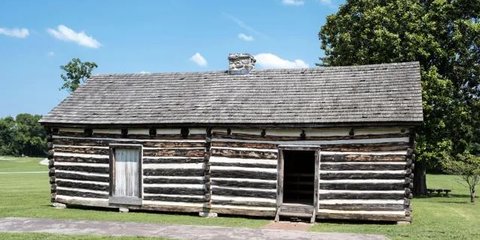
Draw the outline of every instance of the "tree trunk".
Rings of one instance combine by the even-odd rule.
[[[426,173],[426,167],[425,163],[421,162],[415,162],[414,173],[414,185],[413,194],[416,196],[423,196],[427,195]]]
[[[475,203],[475,190],[476,189],[472,188],[471,187],[470,196],[471,203]]]

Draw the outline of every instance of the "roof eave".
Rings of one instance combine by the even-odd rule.
[[[354,122],[317,123],[193,123],[129,123],[76,123],[52,122],[40,121],[41,125],[52,128],[59,127],[97,128],[158,128],[181,127],[241,127],[264,128],[320,128],[343,127],[364,127],[387,126],[407,126],[412,127],[421,125],[424,120],[415,120],[413,121],[376,121]]]

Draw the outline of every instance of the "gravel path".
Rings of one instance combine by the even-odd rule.
[[[267,229],[258,229],[236,228],[207,226],[168,225],[140,223],[122,222],[87,221],[71,220],[62,220],[27,218],[0,218],[0,232],[34,232],[75,235],[75,234],[90,235],[123,236],[167,237],[166,238],[198,240],[219,240],[232,239],[236,240],[253,239],[258,240],[262,239],[269,240],[279,239],[294,240],[355,240],[383,240],[388,239],[381,235],[354,234],[340,233],[320,233],[289,230]]]

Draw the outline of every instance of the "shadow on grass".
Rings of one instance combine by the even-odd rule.
[[[452,201],[442,201],[441,203],[456,204],[467,205],[465,204],[470,204],[472,203],[468,200],[469,201],[456,201],[458,202]]]
[[[470,199],[470,195],[468,194],[451,194],[451,197],[466,198]],[[477,198],[478,198],[478,196],[474,197]]]
[[[449,196],[438,195],[434,194],[435,195],[430,195],[414,196],[415,199],[427,199],[431,198],[440,199],[457,198],[470,198],[470,195],[468,194],[449,194]],[[474,197],[477,198],[478,198],[478,196]]]

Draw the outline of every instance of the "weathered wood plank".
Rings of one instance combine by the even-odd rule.
[[[69,171],[89,172],[94,173],[109,173],[109,168],[107,167],[86,166],[72,166],[56,165],[55,168],[56,169],[58,170]]]
[[[98,184],[91,183],[87,183],[79,181],[67,181],[59,179],[56,179],[56,183],[58,187],[63,187],[78,188],[90,190],[109,191],[109,185],[102,184],[102,182],[96,183]]]
[[[204,149],[190,150],[192,149],[144,149],[143,152],[144,156],[153,157],[166,157],[170,156],[171,157],[175,156],[184,157],[202,157],[206,154]]]
[[[176,139],[172,140],[155,138],[151,139],[133,139],[124,138],[120,139],[108,138],[78,137],[73,137],[75,138],[60,136],[56,136],[53,139],[53,144],[56,145],[88,146],[108,147],[111,143],[134,144],[141,144],[145,147],[172,148],[202,147],[206,144],[204,139]]]
[[[144,178],[143,182],[146,184],[163,184],[161,183],[168,184],[204,184],[204,179],[200,177],[194,178],[188,178],[172,177],[152,178],[144,177]]]
[[[332,210],[320,209],[317,214],[317,219],[328,219],[351,220],[375,221],[390,221],[394,222],[399,221],[403,221],[407,219],[404,211],[356,211],[336,210]]]
[[[71,196],[73,197],[92,198],[99,198],[108,199],[109,195],[107,192],[103,193],[85,192],[78,191],[72,190],[68,190],[56,188],[58,189],[56,191],[57,195]]]
[[[276,182],[258,182],[244,181],[233,179],[224,179],[212,178],[211,181],[214,186],[236,187],[254,187],[266,189],[275,189],[276,187]]]
[[[401,170],[393,171],[357,171],[320,171],[320,178],[325,180],[334,179],[404,179],[406,175],[406,171]]]
[[[226,147],[241,148],[245,148],[264,149],[277,149],[277,144],[263,143],[254,143],[234,142],[227,142],[219,140],[217,141],[213,141],[212,143],[212,147]]]
[[[235,158],[246,158],[267,159],[277,159],[277,155],[279,155],[275,152],[267,152],[259,151],[247,150],[243,150],[225,149],[211,148],[211,152],[212,156],[217,156]]]
[[[361,164],[353,162],[322,162],[321,165],[321,170],[339,171],[342,170],[404,170],[406,166],[404,163],[400,162],[400,164],[397,164],[393,162],[376,162],[375,164],[366,162],[364,162]]]
[[[233,188],[219,187],[213,186],[212,189],[212,194],[215,195],[224,196],[245,197],[250,197],[267,198],[276,199],[276,194],[275,190],[271,191],[266,191],[262,189],[246,188],[248,189],[237,188]]]
[[[233,169],[231,170],[214,168],[212,167],[211,173],[211,177],[216,178],[242,178],[259,179],[263,179],[276,180],[277,174],[276,172],[260,171],[253,171],[245,170]]]
[[[204,203],[206,201],[205,200],[204,196],[200,196],[202,197],[200,198],[182,197],[181,195],[176,195],[172,196],[164,195],[159,196],[151,195],[147,195],[143,197],[144,200],[155,201],[163,201],[182,202],[200,203]]]
[[[204,194],[204,189],[192,188],[172,187],[151,187],[145,186],[144,189],[144,193],[157,194],[171,194],[190,195],[199,195],[203,196]]]
[[[322,145],[322,149],[331,145],[340,145],[363,144],[388,144],[386,143],[395,144],[409,144],[409,137],[393,137],[391,138],[380,138],[358,139],[331,140],[304,140],[282,141],[270,141],[262,139],[262,140],[255,139],[255,140],[230,139],[226,139],[213,138],[212,141],[236,142],[253,143],[265,143],[287,145]]]
[[[143,162],[144,164],[157,163],[201,163],[205,162],[205,158],[203,157],[155,157],[145,157],[143,158]]]
[[[92,146],[88,147],[81,147],[61,145],[54,145],[54,149],[56,152],[73,153],[88,154],[107,155],[111,152],[110,151],[107,147],[96,147]]]
[[[381,199],[400,200],[404,198],[404,193],[402,192],[390,192],[386,191],[382,192],[377,191],[377,192],[360,191],[344,192],[338,191],[340,192],[330,192],[320,191],[319,196],[319,198],[323,200],[336,199]]]
[[[144,200],[142,206],[137,208],[133,207],[128,207],[132,209],[151,210],[155,211],[174,212],[199,212],[203,210],[203,203],[181,202],[158,201]]]
[[[226,205],[245,206],[264,207],[275,207],[276,205],[276,203],[264,202],[259,202],[243,201],[241,202],[233,200],[224,200],[212,199],[212,204],[215,205]]]
[[[404,205],[402,204],[331,204],[327,205],[323,204],[319,204],[319,209],[341,210],[345,210],[364,211],[400,211],[404,210]]]
[[[401,142],[397,143],[379,143],[357,144],[338,144],[326,145],[322,146],[322,151],[328,151],[349,152],[364,152],[387,151],[403,151],[408,149],[409,145],[409,144],[404,142]]]
[[[237,167],[254,168],[254,167],[261,168],[269,168],[276,169],[277,167],[276,165],[259,163],[248,163],[230,162],[214,162],[213,161],[212,166],[228,166]]]
[[[392,138],[403,137],[407,137],[410,135],[407,133],[397,133],[385,134],[363,135],[357,135],[349,136],[351,135],[337,136],[309,136],[307,133],[303,139],[301,136],[301,130],[298,131],[298,136],[275,136],[269,135],[268,130],[266,136],[262,137],[258,135],[247,134],[243,133],[231,133],[230,135],[225,132],[219,132],[214,130],[211,135],[215,138],[226,139],[251,140],[256,140],[260,139],[267,141],[284,141],[307,140],[336,140],[359,139],[382,138]]]
[[[142,173],[146,176],[203,176],[204,174],[204,170],[202,169],[144,169]]]
[[[163,133],[157,129],[157,134],[154,136],[150,136],[150,134],[137,134],[135,133],[131,134],[129,133],[125,136],[119,132],[122,130],[118,129],[114,129],[117,131],[111,133],[103,132],[98,132],[95,128],[92,133],[92,138],[109,138],[120,139],[124,138],[141,139],[167,139],[169,140],[184,139],[179,130],[175,133]],[[77,137],[81,137],[86,135],[82,133],[78,133],[62,132],[58,134],[62,136]],[[200,139],[204,138],[206,134],[189,134],[187,138],[190,139]]]
[[[98,158],[84,157],[66,156],[55,156],[54,158],[56,162],[68,162],[87,163],[109,163],[109,159],[107,158]]]
[[[58,171],[55,173],[55,177],[58,178],[68,179],[77,180],[96,181],[101,182],[109,182],[110,178],[108,175],[104,176],[94,175],[88,173],[82,174],[82,172],[70,172]]]
[[[395,162],[401,161],[405,161],[406,157],[405,154],[389,154],[383,155],[355,154],[339,154],[331,155],[327,152],[322,152],[321,162],[322,161],[340,162],[357,161],[381,161],[397,161]]]
[[[205,164],[201,163],[162,163],[158,164],[144,164],[143,167],[145,169],[203,169],[205,168]]]
[[[325,190],[403,190],[405,186],[405,182],[396,182],[392,183],[390,182],[362,183],[361,182],[357,183],[333,182],[329,182],[321,181],[320,184],[320,189]]]
[[[78,197],[59,195],[57,195],[55,201],[56,202],[63,203],[69,205],[77,205],[86,206],[99,207],[103,207],[107,208],[109,207],[108,202],[108,197],[107,199],[103,198],[94,198]]]

